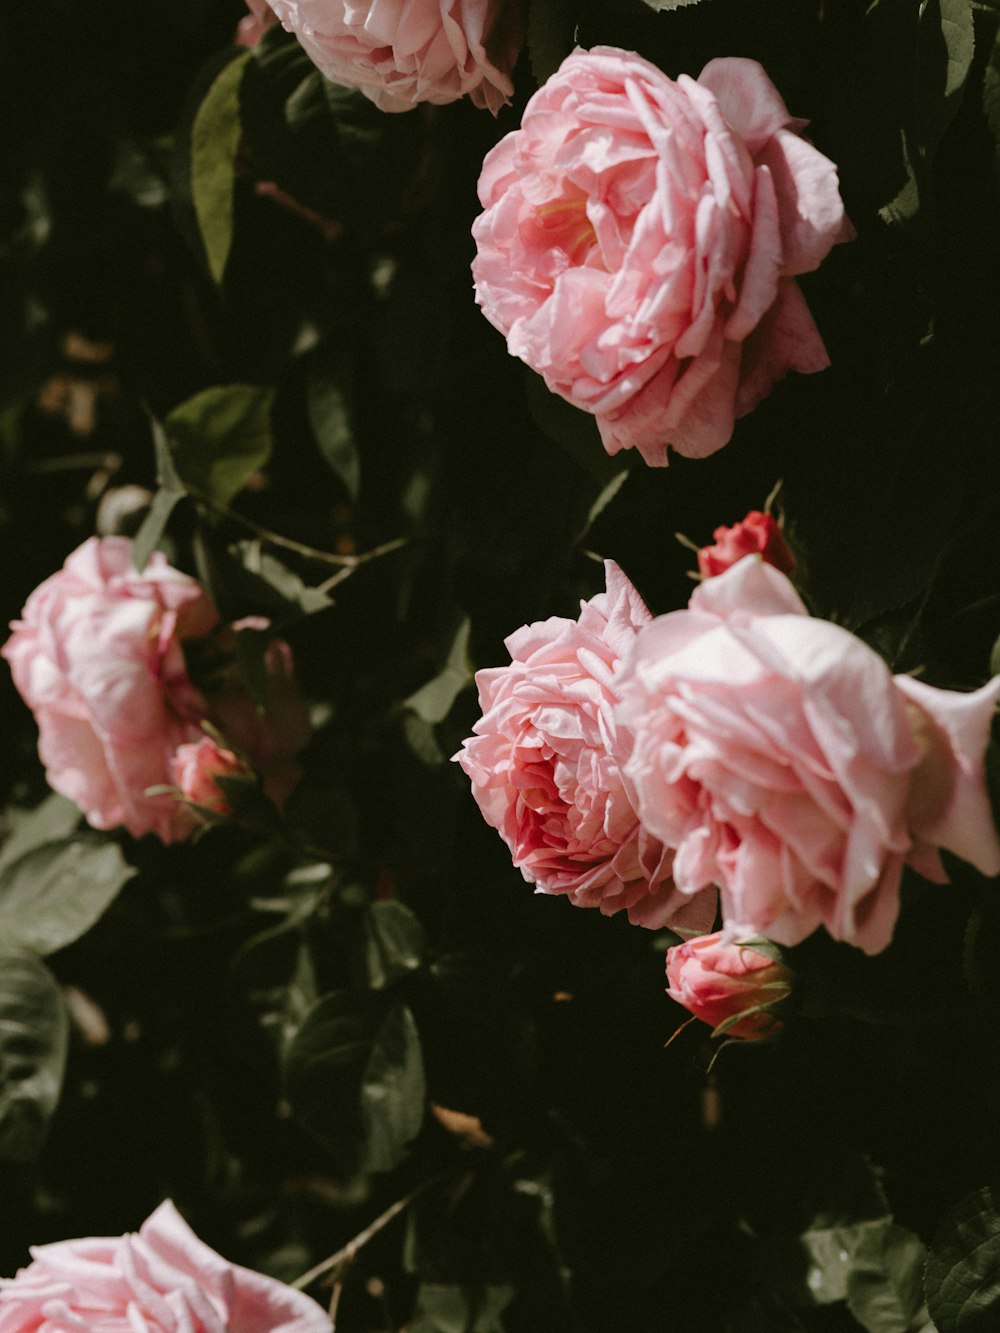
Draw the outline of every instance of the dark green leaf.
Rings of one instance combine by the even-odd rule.
[[[427,723],[436,724],[445,719],[458,695],[473,678],[468,659],[468,647],[470,623],[467,617],[461,621],[453,639],[446,663],[441,672],[404,701],[403,707],[411,711]]]
[[[162,425],[157,419],[151,416],[150,420],[159,488],[133,542],[132,559],[135,567],[141,574],[152,551],[159,548],[169,519],[177,503],[184,497],[185,491],[174,464],[169,443]]]
[[[1000,31],[994,38],[983,76],[983,110],[993,138],[998,157],[1000,157]]]
[[[217,283],[222,281],[232,241],[235,168],[241,133],[239,110],[239,91],[246,64],[251,58],[250,52],[243,52],[226,65],[213,82],[196,115],[192,132],[191,151],[191,177],[193,201],[210,271]]]
[[[29,1161],[37,1155],[42,1145],[49,1120],[59,1100],[66,1058],[68,1025],[63,1001],[53,978],[41,960],[26,951],[4,947],[0,952],[0,1158],[13,1161]]]
[[[6,945],[15,945],[45,956],[75,941],[95,924],[136,870],[127,864],[117,844],[95,836],[83,835],[32,849],[5,866],[0,876],[0,937]]]
[[[416,1319],[411,1326],[411,1333],[503,1333],[502,1314],[514,1297],[515,1289],[508,1285],[466,1286],[448,1285],[436,1283],[422,1283],[419,1289]]]
[[[1000,1326],[1000,1211],[995,1190],[988,1186],[968,1196],[947,1215],[931,1245],[925,1270],[924,1289],[929,1311],[939,1333],[990,1333]]]
[[[361,1093],[362,1120],[365,1128],[364,1166],[368,1171],[390,1171],[403,1159],[408,1145],[421,1129],[425,1111],[426,1089],[420,1041],[412,1014],[405,1006],[395,1006],[387,1015],[377,1035],[363,1074]]]
[[[238,558],[246,571],[273,589],[285,604],[285,612],[292,608],[303,614],[308,615],[324,610],[333,604],[333,598],[318,587],[308,585],[296,572],[265,550],[261,542],[254,540],[235,543],[230,549]],[[281,613],[270,602],[265,608],[273,618],[281,619]]]
[[[364,923],[366,972],[370,986],[375,989],[383,989],[417,969],[421,963],[425,941],[423,927],[409,908],[397,901],[373,902],[367,910]]]
[[[852,1314],[869,1333],[922,1333],[931,1327],[923,1296],[921,1279],[926,1250],[922,1242],[911,1232],[891,1222],[861,1228],[852,1250],[847,1279],[847,1304]]]
[[[382,1004],[371,994],[340,991],[324,995],[311,1007],[286,1048],[285,1073],[287,1097],[297,1120],[328,1148],[345,1175],[358,1170],[362,1162],[366,1127],[362,1120],[360,1101],[361,1084],[384,1013]]]
[[[228,504],[250,476],[268,461],[272,445],[271,412],[274,394],[272,389],[246,384],[235,384],[207,389],[172,410],[164,422],[178,476],[186,487],[222,505]]]
[[[548,437],[562,446],[582,469],[595,478],[602,487],[609,483],[621,470],[622,464],[620,458],[611,458],[604,449],[594,417],[579,409],[548,389],[541,376],[526,368],[524,381],[527,405],[533,420]]]
[[[340,383],[331,375],[317,372],[311,375],[307,383],[306,398],[310,422],[321,452],[327,464],[340,479],[351,498],[357,500],[360,484],[360,462],[353,428],[350,403]]]

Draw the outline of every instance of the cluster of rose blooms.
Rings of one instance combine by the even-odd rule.
[[[153,552],[141,573],[133,564],[133,543],[125,537],[94,537],[72,553],[63,566],[32,593],[3,650],[19,692],[33,712],[39,729],[39,751],[51,787],[76,802],[95,829],[125,828],[135,837],[154,832],[166,843],[189,837],[206,816],[228,812],[227,799],[216,778],[247,777],[256,769],[268,796],[280,805],[301,777],[295,756],[310,736],[309,718],[296,681],[290,645],[271,636],[263,650],[263,699],[253,700],[244,687],[235,654],[237,633],[268,634],[268,621],[256,616],[226,625],[198,582],[169,565],[161,552]],[[192,681],[189,664],[199,664],[197,685]]]
[[[651,466],[665,466],[670,447],[689,457],[703,457],[727,444],[737,418],[752,410],[789,370],[812,373],[828,366],[827,352],[795,278],[816,269],[834,245],[855,235],[840,198],[836,167],[801,134],[807,122],[792,116],[760,64],[738,57],[711,60],[696,80],[684,74],[676,81],[634,52],[598,46],[573,52],[529,101],[519,126],[486,155],[478,187],[484,211],[472,229],[479,250],[473,266],[477,302],[506,339],[509,351],[542,375],[549,389],[594,416],[609,454],[636,447]],[[240,40],[252,46],[276,19],[293,32],[317,67],[335,83],[357,88],[387,112],[450,102],[464,95],[495,113],[514,93],[510,75],[523,42],[521,0],[374,0],[351,6],[336,0],[248,0],[254,15],[241,26]]]
[[[458,756],[485,819],[501,833],[524,877],[539,890],[609,914],[625,909],[631,923],[701,936],[672,950],[668,966],[673,997],[698,1013],[697,991],[715,985],[732,994],[732,979],[768,966],[770,959],[738,944],[756,936],[791,947],[819,928],[874,955],[888,946],[899,911],[900,882],[905,865],[939,885],[948,882],[941,851],[963,858],[985,875],[1000,874],[1000,845],[985,784],[984,762],[1000,677],[972,694],[941,689],[892,672],[867,644],[835,624],[810,616],[786,572],[791,558],[772,519],[755,513],[700,554],[703,576],[686,609],[653,618],[622,570],[606,562],[607,591],[584,603],[577,621],[556,617],[520,629],[506,640],[512,663],[477,673],[482,717]],[[733,1017],[705,999],[703,1017]],[[705,937],[721,911],[723,933]]]

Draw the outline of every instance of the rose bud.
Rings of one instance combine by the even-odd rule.
[[[746,555],[759,554],[764,561],[790,576],[794,572],[796,561],[785,540],[781,527],[770,514],[758,511],[750,511],[743,520],[732,526],[720,526],[713,531],[714,543],[698,550],[698,567],[702,577],[707,578],[721,574]]]
[[[753,1041],[775,1036],[785,1026],[773,1011],[790,992],[793,973],[787,966],[745,942],[734,942],[722,931],[692,939],[669,949],[666,956],[666,972],[669,983],[668,994],[697,1018],[713,1026],[713,1034]]]
[[[205,736],[199,742],[180,745],[172,761],[175,781],[185,801],[221,816],[230,815],[231,807],[228,798],[216,781],[217,777],[252,777],[252,769],[231,750],[222,747],[212,738]]]

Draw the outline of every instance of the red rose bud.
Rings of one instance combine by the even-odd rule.
[[[212,738],[204,737],[199,742],[181,745],[172,759],[175,780],[185,801],[224,817],[231,813],[230,801],[215,780],[219,777],[239,777],[250,776],[252,771],[235,753],[218,745]]]
[[[793,974],[787,966],[748,944],[727,940],[723,931],[697,937],[669,949],[665,958],[670,997],[714,1029],[713,1034],[753,1041],[775,1036],[785,1024],[772,1011],[790,992]]]
[[[781,527],[770,514],[752,510],[742,521],[730,527],[721,526],[714,530],[714,543],[698,550],[698,564],[700,573],[706,578],[722,574],[746,555],[759,554],[768,563],[790,576],[795,568],[796,562],[784,538]]]

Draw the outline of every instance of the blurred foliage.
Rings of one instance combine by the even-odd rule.
[[[985,0],[532,0],[514,104],[494,119],[465,103],[382,116],[360,95],[328,85],[280,27],[247,54],[232,47],[240,0],[0,1],[0,540],[4,618],[94,529],[128,531],[201,579],[227,618],[268,615],[291,641],[315,723],[302,783],[280,818],[249,791],[237,818],[179,846],[78,832],[76,812],[46,794],[32,720],[5,679],[0,773],[10,839],[0,861],[1,1272],[25,1262],[29,1243],[133,1229],[169,1193],[206,1241],[237,1261],[292,1280],[415,1191],[348,1267],[337,1326],[347,1333],[744,1333],[992,1328],[999,1221],[989,1190],[1000,1176],[1000,913],[992,887],[958,864],[946,891],[907,881],[897,940],[876,960],[816,937],[794,951],[799,1013],[776,1044],[713,1054],[696,1028],[663,1048],[684,1015],[664,996],[664,938],[530,892],[449,760],[476,717],[472,670],[504,661],[504,636],[599,590],[601,556],[618,560],[656,613],[685,604],[694,543],[763,502],[777,484],[814,608],[863,635],[895,668],[956,688],[981,683],[1000,630],[999,6]],[[717,455],[656,471],[602,454],[593,421],[546,393],[475,310],[469,273],[479,163],[575,42],[635,48],[673,76],[732,53],[758,58],[839,174],[857,236],[802,283],[832,358],[830,371],[780,385]],[[251,685],[263,645],[248,630],[237,652]]]

